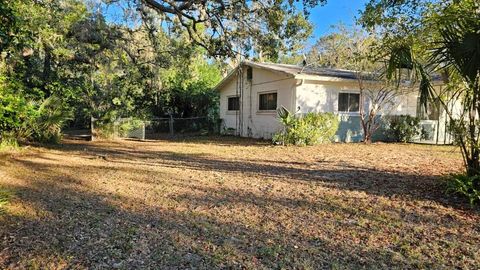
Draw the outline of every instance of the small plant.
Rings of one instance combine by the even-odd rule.
[[[0,135],[0,151],[8,151],[16,149],[19,147],[17,139],[15,138],[13,134],[8,132],[4,132],[4,133]]]
[[[413,117],[409,115],[400,115],[398,116],[389,116],[386,120],[386,130],[387,136],[391,141],[398,142],[408,142],[412,141],[416,137],[422,135],[422,130],[420,126],[420,119],[416,117]]]
[[[127,137],[130,132],[134,130],[138,129],[142,127],[144,123],[145,122],[139,119],[128,119],[125,121],[119,121],[121,122],[117,125],[118,135],[118,136],[123,137]]]
[[[273,136],[273,142],[277,144],[288,145],[288,144],[299,145],[312,145],[320,143],[330,142],[338,129],[338,120],[337,116],[331,113],[308,113],[302,116],[297,116],[283,107],[278,110],[278,116],[283,126],[283,130]]]
[[[141,128],[144,123],[144,121],[140,119],[121,119],[113,120],[107,117],[102,118],[104,119],[99,119],[94,121],[94,137],[98,138],[107,139],[114,139],[120,137],[128,137],[129,133],[136,129]]]
[[[0,214],[4,213],[5,209],[4,208],[9,202],[9,201],[13,194],[8,190],[1,187],[0,188]]]
[[[229,128],[224,128],[223,133],[222,131],[222,135],[232,136],[235,135],[236,130],[235,128],[227,127]]]
[[[457,174],[452,176],[448,179],[447,186],[447,192],[460,194],[462,196],[467,198],[472,205],[476,203],[480,202],[480,175],[469,176],[465,174]]]
[[[62,137],[62,128],[68,120],[71,120],[73,116],[73,112],[66,106],[60,98],[55,96],[51,96],[43,101],[40,105],[37,111],[38,116],[31,125],[33,127],[32,134],[33,137],[36,141],[48,143],[59,143]]]

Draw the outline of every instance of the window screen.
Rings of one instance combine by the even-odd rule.
[[[266,94],[260,94],[259,97],[259,110],[276,110],[277,108],[277,93],[268,93]]]
[[[338,111],[343,112],[359,112],[360,95],[359,94],[351,93],[339,93],[338,100]]]
[[[228,110],[231,111],[238,111],[239,109],[239,97],[229,97],[228,100]]]

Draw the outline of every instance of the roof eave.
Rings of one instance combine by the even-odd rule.
[[[239,65],[229,72],[226,77],[225,77],[213,88],[215,91],[219,91],[235,74],[237,70],[241,67],[245,65],[252,67],[270,71],[271,72],[278,73],[284,75],[290,76],[295,79],[295,74],[290,72],[282,71],[262,66],[253,62],[247,61],[242,61]]]
[[[222,87],[233,77],[240,66],[237,66],[226,75],[213,89],[215,91],[220,91],[218,90]]]
[[[295,77],[296,73],[294,73],[286,71],[279,70],[271,67],[266,67],[260,64],[254,63],[256,62],[247,61],[243,61],[242,64],[261,69],[271,71],[269,72],[279,73],[281,74],[290,76]]]
[[[355,79],[338,77],[328,76],[316,75],[300,73],[295,75],[295,79],[310,80],[319,81],[338,82],[356,82],[357,80]]]

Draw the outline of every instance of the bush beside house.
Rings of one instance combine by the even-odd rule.
[[[334,113],[309,113],[302,115],[295,115],[283,107],[278,110],[278,115],[283,127],[282,131],[274,135],[273,142],[277,144],[288,145],[314,145],[320,143],[331,142],[338,128],[339,123],[338,118]]]

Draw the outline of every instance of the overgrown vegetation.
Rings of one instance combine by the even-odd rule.
[[[390,116],[386,116],[382,119],[385,123],[385,132],[387,137],[389,141],[406,143],[407,142],[412,142],[414,138],[422,135],[422,130],[420,126],[420,118],[408,115],[394,115]]]
[[[332,113],[307,113],[303,115],[296,115],[283,107],[278,110],[278,116],[279,120],[283,126],[283,130],[273,136],[273,142],[277,144],[288,145],[314,145],[320,143],[331,142],[338,128],[339,121],[337,116]]]
[[[370,0],[360,20],[364,27],[374,32],[382,34],[382,39],[378,54],[384,56],[388,55],[388,75],[400,81],[407,76],[409,80],[418,81],[420,88],[420,101],[425,108],[429,100],[435,100],[439,102],[441,107],[446,113],[448,120],[456,125],[453,130],[456,141],[463,154],[466,175],[473,180],[474,186],[479,185],[479,178],[474,176],[480,175],[480,130],[478,118],[480,110],[480,45],[480,4],[477,0],[447,1],[438,2],[432,1],[392,1]],[[432,82],[435,78],[432,74],[442,74],[443,80],[446,85],[441,91],[433,88]],[[452,104],[461,104],[461,110],[454,110]]]
[[[129,117],[155,117],[171,114],[179,117],[206,116],[215,119],[218,98],[212,88],[220,79],[220,66],[208,60],[204,50],[192,45],[184,31],[168,31],[157,24],[162,17],[139,2],[137,8],[141,13],[125,11],[126,17],[114,23],[108,22],[102,11],[103,4],[88,8],[84,2],[75,0],[21,1],[1,1],[0,15],[6,20],[2,27],[0,47],[0,142],[12,144],[12,140],[56,143],[61,139],[61,129],[67,125],[79,128],[89,128],[91,116],[112,124],[120,118]]]
[[[313,30],[308,20],[308,10],[324,0],[302,1],[303,8],[299,10],[294,2],[282,1],[263,3],[265,8],[258,9],[252,5],[245,5],[239,2],[231,5],[221,2],[180,4],[153,0],[134,1],[32,0],[0,0],[0,118],[0,140],[7,137],[27,141],[55,142],[59,140],[61,127],[89,128],[91,117],[111,123],[127,117],[148,118],[172,115],[176,117],[206,117],[214,126],[218,119],[218,94],[212,88],[220,79],[226,65],[225,57],[229,57],[234,65],[239,57],[248,54],[264,60],[277,58],[280,53],[300,49]],[[256,25],[253,29],[244,25]]]

